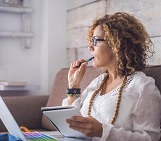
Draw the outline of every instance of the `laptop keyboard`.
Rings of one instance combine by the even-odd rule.
[[[40,132],[25,132],[23,133],[27,140],[32,141],[59,141],[51,137]]]

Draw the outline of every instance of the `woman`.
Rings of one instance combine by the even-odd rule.
[[[145,75],[142,71],[146,65],[146,60],[149,53],[153,53],[150,49],[152,43],[149,36],[140,21],[133,16],[126,13],[116,13],[112,15],[106,15],[103,17],[94,21],[88,32],[89,49],[94,59],[92,60],[94,68],[100,68],[104,70],[104,73],[103,73],[92,81],[81,95],[79,87],[87,66],[87,62],[82,59],[72,63],[68,74],[69,88],[67,92],[68,97],[63,100],[63,105],[73,105],[80,109],[82,116],[75,116],[67,120],[71,129],[73,129],[83,133],[88,136],[93,137],[93,140],[110,141],[158,141],[160,137],[161,101],[160,93],[155,84],[154,79]]]

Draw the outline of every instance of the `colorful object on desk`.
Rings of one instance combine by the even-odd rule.
[[[57,141],[57,140],[40,132],[35,132],[37,131],[34,132],[30,130],[26,127],[22,126],[20,126],[20,128],[23,133],[28,140],[33,141]]]
[[[27,127],[21,126],[20,127],[21,131],[24,132],[31,132]]]
[[[22,140],[15,137],[10,134],[0,134],[0,141],[22,141]]]
[[[25,137],[29,140],[32,141],[59,141],[55,139],[40,132],[24,132]]]

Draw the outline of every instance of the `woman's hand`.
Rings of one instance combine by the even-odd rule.
[[[69,84],[75,85],[79,86],[82,79],[85,73],[86,68],[88,63],[83,61],[86,61],[82,59],[83,60],[79,60],[75,62],[71,63],[71,66],[68,73],[68,80]],[[80,67],[76,67],[79,66],[80,65]],[[79,64],[82,63],[81,65]]]
[[[82,133],[86,135],[86,136],[93,137],[102,137],[103,130],[102,125],[101,123],[94,118],[90,116],[86,117],[78,116],[74,116],[70,119],[65,120],[67,121],[68,124],[69,122],[69,127]]]

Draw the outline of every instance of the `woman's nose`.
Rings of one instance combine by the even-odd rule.
[[[90,51],[94,51],[94,49],[93,45],[89,45],[88,48]]]

